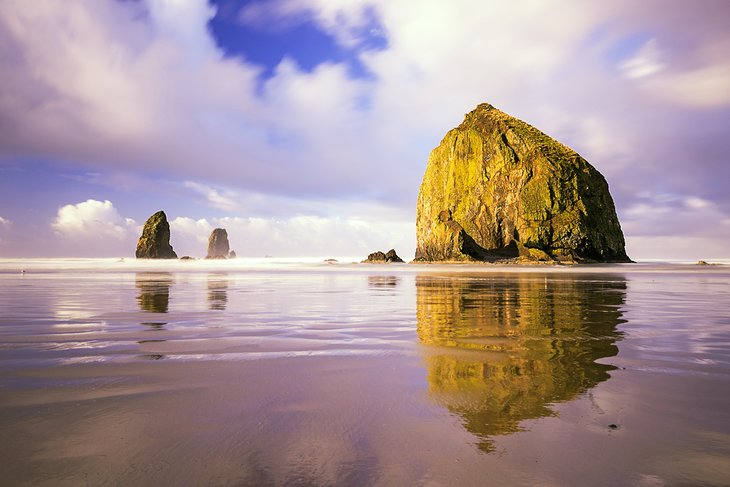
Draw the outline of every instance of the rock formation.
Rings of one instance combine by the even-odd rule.
[[[362,262],[367,263],[403,263],[404,261],[399,257],[394,249],[390,249],[387,253],[380,252],[382,251],[377,251],[368,255],[367,259]]]
[[[486,261],[513,260],[630,262],[625,250],[625,242],[606,180],[599,172],[577,153],[531,126],[487,104],[482,104],[466,116],[462,124],[448,132],[438,147],[432,151],[419,193],[417,209],[417,240],[416,261]]]
[[[212,231],[208,241],[207,259],[224,259],[230,257],[230,251],[227,231],[222,228],[217,228]]]
[[[142,234],[137,242],[136,258],[174,259],[178,258],[170,243],[170,228],[164,211],[158,211],[149,218],[145,223]]]

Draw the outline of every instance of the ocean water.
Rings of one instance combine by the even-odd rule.
[[[661,486],[730,485],[730,265],[648,264],[584,266],[375,265],[284,259],[220,261],[0,260],[0,485],[422,485]]]

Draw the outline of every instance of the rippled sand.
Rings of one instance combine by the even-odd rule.
[[[301,264],[293,262],[226,262],[4,261],[0,261],[0,458],[3,485],[633,485],[730,485],[730,270],[727,266],[649,265],[534,267]]]

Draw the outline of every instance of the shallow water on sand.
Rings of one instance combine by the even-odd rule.
[[[729,266],[635,265],[580,267],[534,267],[298,264],[294,263],[115,263],[111,261],[5,261],[0,262],[0,462],[2,485],[610,485],[623,486],[730,485],[730,270]]]

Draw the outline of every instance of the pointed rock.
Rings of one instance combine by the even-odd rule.
[[[487,104],[482,104],[466,116],[462,124],[451,130],[431,153],[419,194],[417,208],[417,240],[416,261],[459,261],[534,260],[630,262],[625,250],[624,238],[606,180],[600,173],[576,152],[531,126]]]
[[[390,249],[386,254],[381,251],[377,251],[368,255],[367,259],[362,262],[365,263],[403,263],[404,261],[399,257],[394,249]]]
[[[138,240],[136,252],[136,258],[142,258],[165,259],[176,259],[177,255],[170,244],[170,228],[164,211],[158,211],[149,218],[145,223],[142,234]]]
[[[390,249],[385,255],[385,261],[391,263],[389,262],[403,263],[404,261],[399,257],[394,249]]]
[[[224,228],[217,228],[212,231],[208,241],[207,259],[224,259],[230,257],[230,250],[227,232]]]

